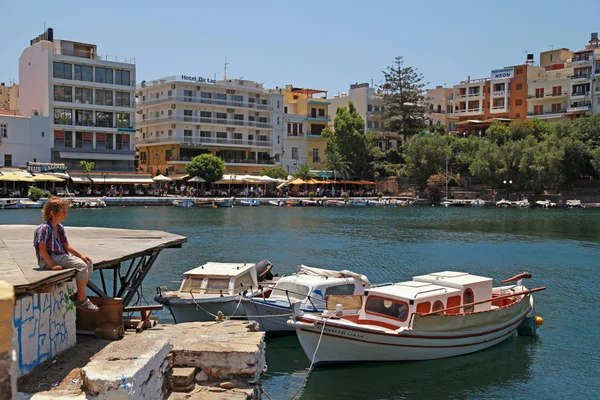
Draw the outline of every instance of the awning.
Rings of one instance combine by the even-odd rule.
[[[189,177],[189,174],[172,174],[170,175],[167,176],[173,181],[176,181],[185,179]]]
[[[125,176],[121,177],[117,176],[107,176],[106,178],[102,177],[93,177],[92,179],[93,183],[98,184],[154,184],[155,182],[149,177],[133,177],[129,176],[129,177]]]
[[[88,177],[84,175],[84,176],[71,175],[71,177],[70,177],[74,184],[75,183],[90,183],[92,182]]]
[[[113,160],[134,161],[134,154],[126,154],[104,153],[95,153],[73,152],[60,152],[60,157],[64,159],[74,159],[109,160]]]

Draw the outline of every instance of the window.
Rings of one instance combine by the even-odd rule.
[[[374,123],[374,127],[375,129],[379,129],[380,127],[380,122],[376,121]]]
[[[212,113],[209,111],[201,111],[200,113],[200,117],[203,118],[210,118],[212,117]]]
[[[242,114],[234,114],[234,124],[237,125],[243,125],[244,115]]]
[[[368,112],[372,112],[373,108],[373,106],[369,104],[368,106],[367,104],[367,110]]]
[[[95,82],[101,83],[112,84],[113,84],[113,69],[97,67],[95,69]]]
[[[168,136],[172,136],[172,131],[170,128],[168,131]]]
[[[474,296],[472,289],[468,288],[464,290],[463,299],[463,305],[466,304],[472,303],[475,301]],[[465,307],[464,310],[465,313],[472,312],[474,311],[474,306],[468,306],[470,307]]]
[[[53,77],[59,79],[72,79],[72,75],[71,64],[57,62],[53,62]]]
[[[423,302],[418,304],[416,308],[416,312],[424,314],[425,313],[429,313],[431,308],[431,304],[428,300],[427,302]]]
[[[7,138],[8,128],[8,124],[0,124],[0,137]]]
[[[54,124],[65,125],[72,125],[72,110],[68,109],[64,109],[56,108],[54,110]]]
[[[75,88],[75,103],[82,104],[93,104],[93,91],[92,89],[80,88],[76,87],[78,88]]]
[[[231,96],[232,100],[232,101],[242,103],[243,101],[243,96],[241,95],[233,95]]]
[[[4,166],[7,167],[12,167],[12,155],[10,154],[5,154],[4,157]]]
[[[243,137],[242,133],[236,133],[238,132],[234,133],[233,134],[233,139],[238,140],[240,140],[241,141]]]
[[[116,134],[115,136],[116,148],[117,150],[121,150],[125,148],[128,148],[128,143],[127,145],[125,144],[124,136],[128,136],[127,137],[129,136],[127,135]]]
[[[372,121],[367,121],[367,128],[371,129],[373,126]]]
[[[60,86],[54,86],[54,101],[67,102],[72,102],[72,87]]]
[[[380,112],[380,107],[378,106],[374,106],[374,111],[376,112]]]
[[[109,112],[97,112],[96,115],[96,126],[101,127],[107,127],[111,128],[114,126],[113,123],[113,113]]]
[[[298,156],[298,148],[296,147],[292,147],[292,154],[291,158],[294,160],[298,160],[299,159]]]
[[[193,110],[184,110],[184,121],[187,122],[191,122],[193,118]]]
[[[75,147],[78,148],[91,148],[93,147],[92,143],[93,139],[93,133],[89,132],[76,132],[76,143]]]
[[[319,117],[324,117],[325,115],[325,110],[323,109],[319,109],[318,112]]]
[[[267,117],[259,117],[258,120],[258,122],[263,123],[267,123],[268,121],[267,122]]]
[[[298,123],[299,129],[299,135],[302,135],[303,133],[303,125],[301,122],[299,125]]]
[[[172,90],[168,90],[168,97],[171,97],[172,95]]]
[[[442,310],[443,308],[444,310],[444,306],[442,302],[438,300],[438,301],[435,302],[432,308],[432,310],[433,312]]]
[[[222,93],[215,93],[215,99],[218,100],[226,100],[226,94]]]
[[[313,163],[319,163],[320,161],[319,153],[319,149],[318,148],[314,148],[312,151],[312,159]]]
[[[116,92],[116,106],[119,107],[131,107],[130,100],[130,93],[126,92]]]
[[[517,83],[516,86],[516,90],[522,90],[522,85],[523,87],[522,83]]]
[[[557,54],[551,54],[550,57],[550,61],[555,61],[557,58]]]
[[[310,292],[310,288],[307,286],[291,282],[282,282],[284,283],[279,283],[275,286],[274,293],[281,296],[286,296],[286,291],[290,299],[295,300],[304,300],[308,296]]]
[[[219,139],[227,139],[227,132],[216,132],[216,137]]]
[[[93,124],[93,113],[92,111],[84,110],[76,110],[75,113],[76,118],[75,125],[82,126],[92,126]]]
[[[396,319],[404,322],[408,316],[408,304],[404,302],[372,296],[369,296],[365,307],[365,311],[370,314],[376,314],[390,318]]]
[[[106,149],[114,149],[113,140],[114,134],[110,133],[107,133],[106,136]],[[97,136],[99,135],[98,133]]]
[[[351,284],[346,284],[328,287],[325,292],[325,296],[336,295],[353,295],[354,293],[355,286],[352,282]]]
[[[90,66],[79,65],[75,65],[75,80],[93,82],[93,68]]]
[[[165,150],[165,161],[170,161],[170,160],[172,156],[172,151],[170,150]]]
[[[291,124],[293,125],[293,131],[292,129],[293,136],[297,136],[298,132],[298,124],[296,123]]]
[[[560,112],[562,110],[562,106],[561,103],[555,103],[551,105],[552,109],[552,112]]]
[[[562,86],[556,86],[551,90],[553,90],[552,95],[554,96],[558,96],[562,95]]]
[[[112,91],[102,90],[96,90],[96,104],[99,105],[112,106],[113,104],[112,98],[113,94],[113,92]]]
[[[131,128],[130,115],[129,113],[116,113],[116,122],[117,128]]]
[[[203,138],[210,138],[212,137],[211,132],[212,131],[200,131],[200,137]]]
[[[140,152],[140,162],[142,163],[146,163],[147,161],[147,153],[145,152]]]
[[[536,98],[540,98],[544,97],[544,89],[542,88],[537,88],[539,89],[535,89],[535,96]]]
[[[288,123],[287,126],[287,130],[288,134],[292,133],[292,123]]]
[[[193,95],[193,91],[189,90],[184,90],[184,96],[183,100],[189,102],[190,102],[194,99],[192,99]]]
[[[457,296],[452,296],[447,299],[447,306],[448,308],[460,306],[461,304],[461,296],[459,295],[455,295]],[[460,308],[455,308],[455,309],[447,311],[447,314],[456,314],[460,313]]]
[[[541,105],[535,105],[534,108],[534,112],[533,110],[534,115],[543,114],[543,106]]]
[[[517,106],[521,106],[522,104],[522,99],[516,99],[515,104]]]
[[[288,107],[284,107],[284,113],[287,114],[288,112]]]
[[[219,119],[227,119],[227,113],[217,112],[216,114],[216,118]]]
[[[168,116],[172,116],[172,111],[174,110],[170,109],[168,111],[167,109]]]
[[[201,92],[201,96],[199,97],[206,99],[211,99],[212,97],[212,93],[208,92]]]
[[[120,85],[129,86],[131,85],[130,72],[131,71],[123,70],[116,70],[115,73],[115,84]]]

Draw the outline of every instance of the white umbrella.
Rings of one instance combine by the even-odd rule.
[[[194,176],[194,177],[188,180],[188,182],[207,182],[204,179],[198,176]]]
[[[153,178],[152,177],[153,181],[157,182],[166,181],[171,182],[172,180],[172,179],[165,176],[161,174],[159,174]]]

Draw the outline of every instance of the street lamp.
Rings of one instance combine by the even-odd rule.
[[[504,180],[503,182],[506,187],[506,200],[509,201],[509,185],[512,185],[513,181],[511,180]]]

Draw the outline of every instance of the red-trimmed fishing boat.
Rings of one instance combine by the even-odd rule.
[[[304,351],[315,365],[383,361],[428,360],[462,355],[485,349],[506,340],[516,331],[525,335],[536,335],[536,329],[544,321],[535,315],[532,293],[546,288],[527,289],[522,283],[522,279],[531,277],[530,273],[523,273],[502,282],[506,286],[492,287],[492,279],[459,272],[446,271],[414,277],[412,281],[381,285],[366,290],[359,312],[346,313],[344,304],[357,300],[332,295],[328,300],[327,310],[322,314],[303,314],[298,303],[294,305],[292,317],[287,324],[294,328]]]

